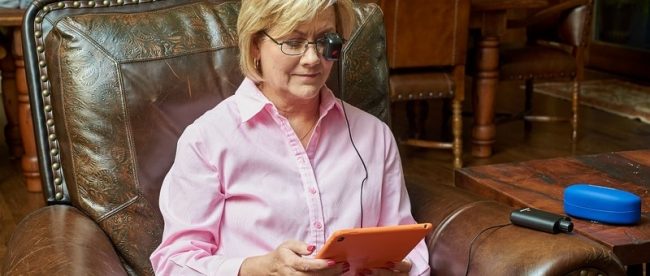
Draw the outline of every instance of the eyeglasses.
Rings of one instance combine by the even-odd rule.
[[[323,37],[311,42],[307,40],[303,39],[293,39],[281,42],[279,42],[273,38],[265,32],[262,33],[268,37],[271,41],[280,46],[281,51],[285,54],[290,56],[294,56],[303,55],[307,50],[309,44],[314,44],[316,48],[317,53],[322,56],[324,52],[328,45],[328,41],[326,37]]]

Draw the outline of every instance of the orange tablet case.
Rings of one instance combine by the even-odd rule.
[[[324,246],[317,254],[315,258],[326,259],[331,259],[338,262],[347,261],[351,265],[352,270],[364,268],[377,268],[386,267],[388,262],[398,262],[403,260],[408,254],[425,236],[432,228],[431,223],[424,223],[420,224],[348,229],[337,231],[329,238]]]

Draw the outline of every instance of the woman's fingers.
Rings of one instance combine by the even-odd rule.
[[[292,259],[289,265],[296,270],[306,272],[324,270],[322,269],[333,268],[336,264],[333,260],[316,259],[302,258],[296,256],[296,259]]]
[[[283,248],[285,248],[298,255],[310,255],[315,250],[315,246],[313,245],[309,245],[301,241],[293,240],[288,240],[284,242],[278,247]]]
[[[301,257],[305,255],[311,255],[315,249],[315,246],[306,244],[304,242],[292,240],[288,240],[279,246],[278,252],[283,263],[295,270],[305,272],[318,271],[326,269],[333,269],[337,265],[335,261],[332,260],[307,258]]]
[[[410,271],[412,266],[411,262],[405,259],[405,260],[402,261],[397,263],[394,263],[394,266],[391,268],[395,271],[402,272],[408,272]]]

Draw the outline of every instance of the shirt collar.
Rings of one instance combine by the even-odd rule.
[[[250,79],[246,77],[241,84],[235,93],[235,101],[239,110],[242,123],[246,122],[257,115],[267,106],[273,107],[275,109],[274,105],[265,97],[254,82]],[[340,112],[342,111],[341,105],[341,101],[337,99],[331,90],[327,86],[323,86],[320,92],[321,101],[320,102],[320,118],[324,117],[330,110],[334,109]]]

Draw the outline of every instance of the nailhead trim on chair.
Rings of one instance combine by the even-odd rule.
[[[521,74],[509,76],[505,77],[505,79],[510,80],[515,80],[536,79],[543,79],[564,78],[572,78],[576,76],[576,72],[563,72],[559,73],[549,73],[537,74],[521,75]]]
[[[44,36],[43,38],[42,27],[43,19],[47,13],[56,10],[72,8],[88,8],[118,6],[142,3],[151,2],[156,2],[157,0],[105,0],[101,1],[66,1],[49,4],[42,8],[38,13],[34,20],[34,35],[37,47],[37,53],[41,85],[44,112],[46,121],[48,138],[50,143],[50,147],[51,169],[53,174],[55,186],[55,200],[64,200],[63,174],[61,167],[60,149],[57,135],[56,134],[54,117],[52,112],[51,99],[51,84],[47,72],[47,65],[45,59]]]
[[[404,100],[405,98],[409,100],[432,99],[430,98],[443,98],[443,94],[444,95],[448,94],[448,92],[431,92],[425,93],[421,92],[419,93],[405,93],[407,94],[401,93],[396,96],[397,101],[398,100]],[[453,95],[453,91],[452,94],[450,95]]]

